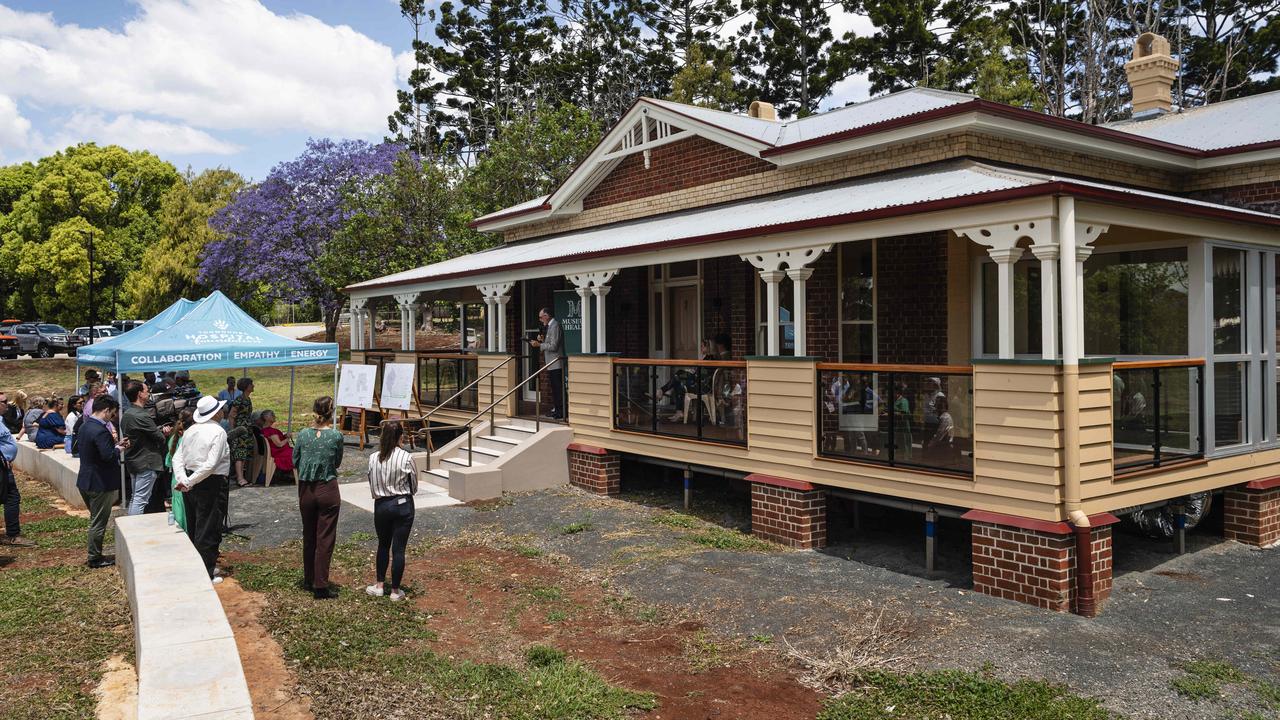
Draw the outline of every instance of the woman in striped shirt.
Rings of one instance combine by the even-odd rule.
[[[416,470],[409,454],[400,445],[404,427],[399,422],[391,421],[382,426],[379,451],[369,457],[368,479],[374,503],[374,523],[378,538],[378,546],[376,558],[377,583],[366,588],[368,594],[376,596],[387,595],[395,602],[406,597],[400,586],[405,562],[404,553],[414,519],[414,506],[413,497],[417,488]],[[388,591],[385,584],[389,558],[391,566],[391,583]]]

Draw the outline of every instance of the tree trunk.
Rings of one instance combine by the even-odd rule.
[[[325,338],[326,342],[336,342],[339,320],[342,310],[342,306],[340,305],[335,308],[324,313],[325,333]]]
[[[432,303],[423,303],[423,315],[422,330],[425,332],[430,333],[434,332],[434,308]]]

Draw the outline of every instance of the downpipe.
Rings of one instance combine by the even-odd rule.
[[[1097,613],[1096,599],[1094,595],[1094,575],[1092,545],[1092,529],[1088,517],[1081,511],[1077,510],[1070,516],[1076,539],[1076,612],[1083,617],[1095,617]]]

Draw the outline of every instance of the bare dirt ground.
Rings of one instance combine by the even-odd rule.
[[[265,605],[265,596],[245,591],[234,578],[227,578],[216,589],[236,638],[237,646],[253,703],[254,716],[260,720],[312,720],[309,698],[298,693],[296,677],[286,664],[280,646],[258,620]]]
[[[420,351],[447,349],[456,349],[460,346],[458,333],[434,332],[430,333],[419,330],[416,335],[415,347]],[[401,333],[398,327],[393,323],[384,331],[375,335],[377,349],[398,349],[401,344]],[[350,350],[350,328],[346,326],[339,326],[335,339],[341,350]],[[309,342],[326,342],[325,333],[321,331],[300,338]]]
[[[658,696],[660,716],[671,718],[739,718],[743,720],[774,720],[787,717],[812,717],[818,712],[821,695],[801,685],[791,671],[758,645],[725,639],[712,631],[701,621],[651,607],[630,611],[596,583],[586,583],[551,563],[488,547],[466,546],[440,549],[411,564],[406,571],[422,581],[412,600],[429,613],[442,651],[478,661],[516,662],[523,648],[534,642],[550,645],[587,664],[609,681]]]

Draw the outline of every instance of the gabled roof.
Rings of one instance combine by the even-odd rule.
[[[1280,141],[1280,90],[1212,104],[1180,112],[1163,114],[1149,119],[1128,120],[1110,124],[1106,127],[1139,136],[1208,151],[1239,148]]]
[[[620,162],[625,153],[697,135],[781,166],[803,163],[892,142],[973,127],[1014,137],[1033,138],[1075,150],[1165,168],[1192,170],[1243,162],[1248,158],[1226,157],[1241,152],[1280,148],[1280,91],[1221,103],[1158,118],[1097,126],[980,99],[973,95],[923,88],[913,88],[812,116],[781,122],[650,98],[640,98],[565,181],[550,195],[477,218],[471,227],[491,231],[580,211],[583,197]],[[671,131],[649,145],[635,145],[636,131],[651,119]]]
[[[344,291],[356,295],[385,293],[388,287],[415,286],[421,291],[457,287],[483,281],[509,281],[548,275],[545,266],[708,243],[976,205],[1062,193],[1135,207],[1155,208],[1161,211],[1280,227],[1279,216],[1102,183],[1087,182],[1049,174],[1004,169],[972,161],[960,160],[850,181],[580,230],[546,238],[511,244],[348,286]]]

